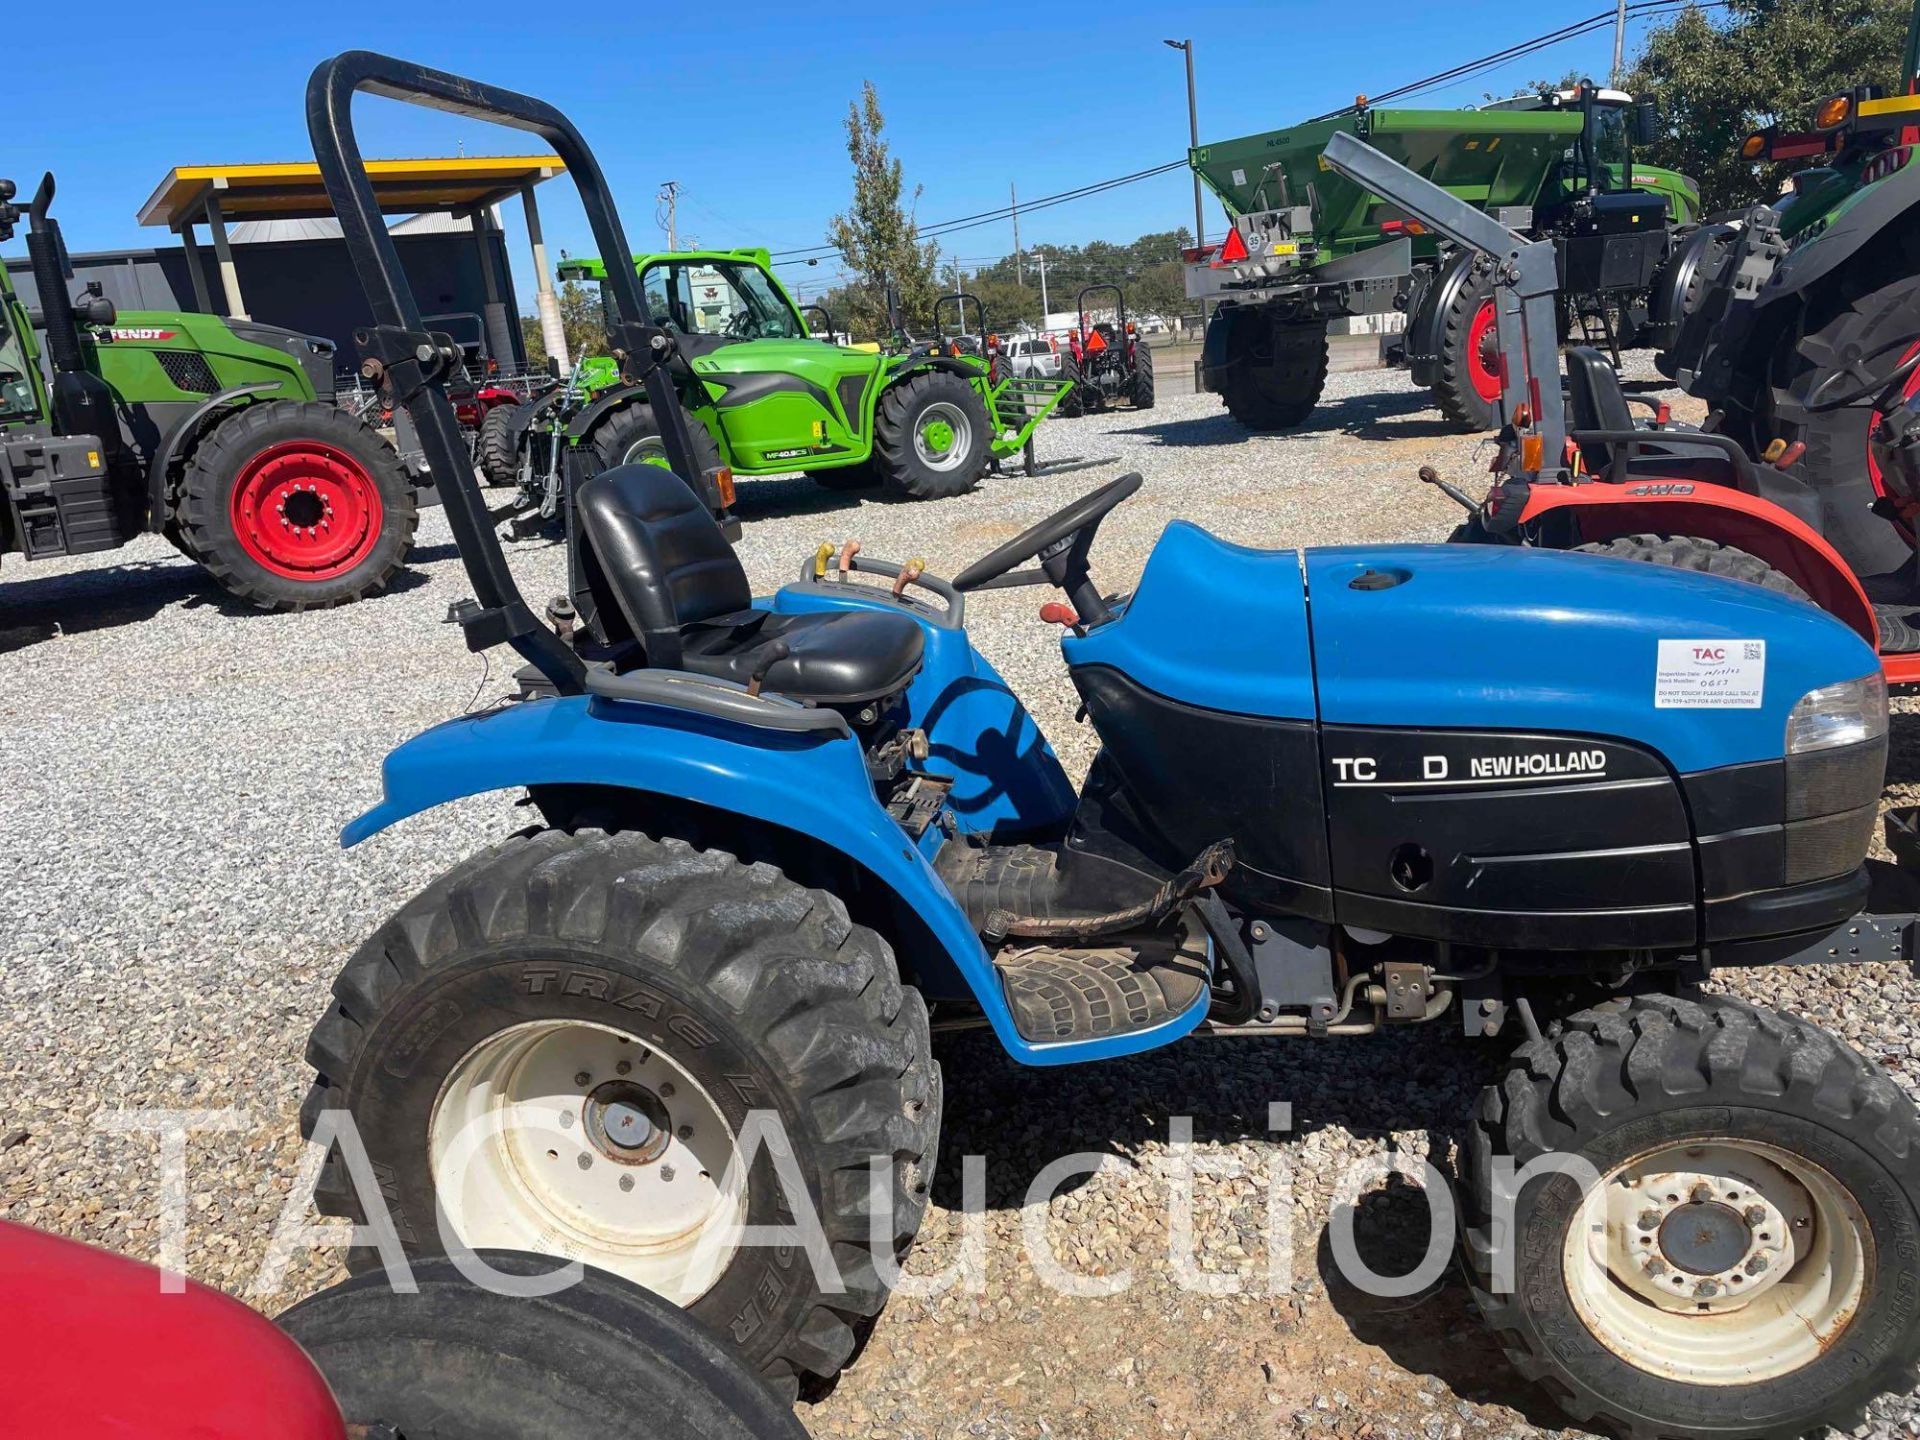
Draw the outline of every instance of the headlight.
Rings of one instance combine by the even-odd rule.
[[[1888,731],[1888,701],[1884,673],[1877,671],[1858,679],[1809,691],[1793,707],[1786,727],[1785,748],[1789,755],[1855,744],[1883,737]]]

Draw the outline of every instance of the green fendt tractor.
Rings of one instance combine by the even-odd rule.
[[[404,562],[418,519],[413,485],[395,451],[362,422],[333,407],[333,343],[275,327],[190,313],[117,311],[95,286],[72,298],[73,271],[51,205],[55,187],[50,173],[42,181],[29,209],[29,255],[42,312],[29,312],[0,266],[0,552],[35,558],[111,550],[146,532],[162,532],[233,597],[262,609],[295,610],[350,602],[383,587]],[[0,179],[0,242],[10,239],[20,216],[13,182]],[[46,373],[35,331],[45,336]]]
[[[1523,96],[1475,110],[1353,109],[1281,130],[1195,148],[1190,163],[1225,206],[1232,223],[1221,245],[1189,254],[1187,295],[1220,302],[1207,331],[1200,378],[1242,424],[1258,431],[1300,425],[1317,403],[1327,373],[1329,320],[1401,312],[1407,316],[1404,341],[1388,353],[1404,360],[1450,420],[1470,430],[1493,427],[1499,398],[1491,269],[1477,254],[1444,245],[1418,221],[1324,166],[1323,151],[1333,133],[1352,134],[1514,229],[1557,242],[1567,302],[1562,324],[1597,315],[1613,341],[1628,340],[1643,321],[1649,285],[1670,248],[1673,229],[1698,215],[1698,188],[1682,175],[1634,161],[1633,148],[1652,139],[1659,119],[1652,104],[1586,82],[1570,90]]]
[[[673,365],[703,469],[724,477],[706,498],[717,510],[731,504],[731,478],[803,472],[826,489],[851,490],[882,485],[907,498],[932,500],[972,489],[995,461],[1020,454],[1053,404],[1024,411],[996,403],[997,384],[987,360],[936,342],[903,342],[887,352],[814,338],[795,300],[773,273],[765,249],[642,254],[634,257],[649,313],[674,331],[680,348]],[[497,423],[495,436],[481,440],[486,472],[494,483],[527,482],[537,468],[528,441],[545,418],[577,480],[619,463],[665,462],[658,426],[640,387],[614,385],[593,394],[587,385],[542,410],[532,405]],[[599,283],[607,275],[601,260],[567,260],[560,278]],[[610,331],[617,320],[605,285],[601,286]]]

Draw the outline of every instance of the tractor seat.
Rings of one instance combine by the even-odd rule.
[[[764,670],[763,687],[791,698],[831,706],[852,705],[889,696],[901,690],[920,668],[925,638],[918,623],[904,615],[866,610],[790,615],[755,608],[744,569],[710,512],[687,484],[665,467],[641,464],[617,467],[581,483],[575,494],[580,563],[593,622],[608,646],[641,649],[646,666],[692,672],[746,684],[764,664],[769,646],[784,642],[790,653]]]
[[[1577,345],[1566,350],[1566,371],[1571,431],[1626,431],[1639,428],[1616,371],[1601,350]],[[1649,439],[1628,462],[1629,471],[1692,479],[1742,488],[1742,477],[1725,452],[1711,445],[1688,444],[1685,430],[1648,430]],[[1612,460],[1612,446],[1603,442],[1581,442],[1581,454],[1589,474],[1604,476]]]

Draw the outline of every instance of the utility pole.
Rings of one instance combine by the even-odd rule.
[[[656,209],[656,218],[665,232],[668,252],[677,250],[677,195],[681,182],[670,180],[664,182],[656,197],[658,206],[664,207],[664,218],[660,209]]]
[[[1190,145],[1192,149],[1198,149],[1197,100],[1194,69],[1193,41],[1190,37],[1183,40],[1163,40],[1164,45],[1184,53],[1189,119]],[[1204,246],[1204,211],[1201,178],[1196,168],[1193,175],[1195,222],[1194,241],[1196,247]],[[1208,316],[1208,307],[1204,298],[1201,302],[1201,322],[1204,330]]]
[[[962,287],[962,277],[957,261],[949,265],[954,293],[959,297]],[[964,298],[959,298],[957,302],[959,312],[958,327],[961,334],[966,334],[966,321],[965,302]]]
[[[1627,13],[1627,0],[1617,0],[1612,63],[1611,84],[1616,88],[1620,87],[1624,74],[1624,54]]]
[[[1036,246],[1035,255],[1038,268],[1042,305],[1042,330],[1046,325],[1046,319],[1050,312],[1047,287],[1046,263],[1047,259],[1042,248]]]
[[[1010,196],[1012,216],[1014,256],[1016,261],[1016,280],[1019,285],[1024,286],[1024,272],[1018,225],[1017,192],[1014,183],[1010,182]]]

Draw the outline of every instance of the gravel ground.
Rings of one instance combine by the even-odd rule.
[[[417,819],[350,853],[336,848],[338,826],[378,797],[379,759],[396,742],[505,688],[500,664],[467,654],[442,617],[466,587],[440,514],[427,512],[412,569],[389,595],[336,612],[282,618],[236,612],[160,540],[88,560],[9,568],[0,589],[1,749],[11,796],[0,818],[0,887],[10,909],[0,989],[0,1214],[151,1258],[159,1193],[156,1141],[110,1128],[110,1112],[142,1106],[232,1113],[191,1142],[189,1272],[275,1311],[339,1275],[336,1250],[307,1250],[263,1293],[255,1276],[275,1224],[311,1225],[294,1116],[308,1076],[299,1054],[334,974],[359,938],[454,859],[522,823],[504,798],[478,798]],[[963,1230],[957,1155],[987,1156],[985,1292],[895,1300],[857,1365],[804,1418],[818,1436],[1207,1436],[1312,1433],[1439,1440],[1527,1433],[1559,1423],[1485,1340],[1452,1279],[1404,1301],[1370,1300],[1331,1278],[1326,1227],[1335,1175],[1351,1160],[1443,1157],[1492,1061],[1435,1030],[1326,1045],[1219,1041],[1067,1072],[1021,1070],[976,1035],[942,1039],[948,1098],[944,1165],[914,1272],[934,1273],[956,1254]],[[743,559],[758,586],[781,584],[820,541],[858,535],[870,555],[921,555],[947,575],[1098,482],[1137,468],[1149,483],[1103,527],[1095,562],[1109,587],[1130,585],[1163,525],[1184,516],[1247,545],[1285,546],[1442,537],[1458,511],[1414,475],[1423,462],[1472,489],[1487,458],[1474,441],[1451,435],[1398,374],[1338,374],[1309,431],[1249,440],[1204,396],[1044,428],[1041,477],[1004,477],[938,507],[851,500],[796,480],[742,485]],[[1750,990],[1829,1025],[1916,1085],[1915,983],[1885,969],[1769,973]],[[1023,695],[1077,776],[1092,750],[1033,591],[972,599],[974,637]],[[1036,1284],[1020,1247],[1022,1197],[1044,1162],[1071,1149],[1106,1158],[1098,1174],[1071,1177],[1047,1207],[1057,1253],[1083,1273],[1135,1272],[1123,1294],[1073,1299]],[[1193,1231],[1207,1270],[1249,1272],[1246,1294],[1199,1294],[1178,1285],[1167,1260],[1169,1116],[1190,1114],[1199,1163],[1242,1172],[1196,1183]],[[1396,1178],[1367,1186],[1355,1211],[1360,1252],[1385,1272],[1409,1269],[1424,1243],[1427,1202],[1418,1184]],[[1268,1181],[1274,1165],[1291,1169],[1292,1284],[1269,1285]],[[509,550],[523,589],[536,600],[562,588],[562,553],[538,540]],[[1896,721],[1895,789],[1911,799],[1920,768],[1911,719]],[[1920,1434],[1912,1398],[1883,1407],[1877,1431]],[[1291,1131],[1269,1131],[1273,1102],[1293,1103]]]

